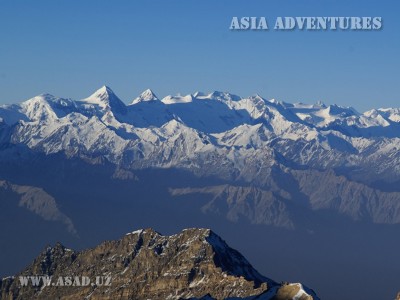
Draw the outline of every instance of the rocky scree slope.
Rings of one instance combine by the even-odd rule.
[[[170,236],[164,236],[151,229],[139,230],[128,234],[119,240],[105,242],[94,248],[78,252],[66,248],[60,244],[47,248],[22,272],[14,277],[3,278],[0,282],[0,291],[1,299],[158,299],[289,299],[300,299],[305,300],[318,299],[314,292],[299,284],[279,284],[259,274],[239,252],[231,248],[217,235],[208,229],[195,229],[185,229],[181,233]],[[63,286],[20,286],[19,276],[35,276],[33,275],[51,276],[56,279],[60,276],[71,276],[73,281],[75,276],[87,276],[92,279],[96,276],[107,276],[111,278],[111,285]]]

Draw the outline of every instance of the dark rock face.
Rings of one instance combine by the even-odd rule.
[[[107,241],[94,248],[79,252],[68,249],[60,244],[48,248],[39,255],[29,267],[15,277],[8,277],[0,281],[0,291],[1,299],[164,299],[227,299],[233,297],[253,299],[257,296],[263,297],[258,299],[291,299],[296,295],[302,299],[318,299],[314,294],[310,295],[303,290],[300,284],[291,286],[279,284],[259,274],[241,254],[227,245],[219,236],[207,229],[187,229],[176,235],[164,236],[151,229],[133,231],[117,241]],[[20,276],[50,276],[53,282],[47,286],[42,281],[34,287],[30,280],[26,286],[22,286]],[[90,284],[84,281],[84,277],[90,279]],[[102,278],[96,281],[96,275]]]

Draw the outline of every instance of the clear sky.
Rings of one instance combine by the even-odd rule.
[[[19,102],[45,92],[56,96],[82,99],[104,84],[110,86],[123,101],[129,102],[145,89],[150,88],[160,97],[170,94],[188,94],[199,90],[206,92],[216,90],[227,91],[243,96],[259,94],[266,98],[273,98],[284,101],[313,103],[319,100],[354,107],[361,111],[376,107],[400,107],[400,4],[398,0],[386,1],[312,0],[246,1],[190,0],[130,1],[78,1],[68,0],[8,1],[0,0],[0,103],[10,103]],[[266,32],[248,31],[240,32],[228,30],[233,16],[265,16],[272,26],[277,16],[382,16],[384,29],[378,31],[357,32],[353,31],[320,32],[302,31],[281,32],[270,30]]]

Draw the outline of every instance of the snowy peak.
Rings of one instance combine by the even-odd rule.
[[[347,121],[352,122],[354,118],[358,118],[360,115],[354,108],[350,107],[344,107],[336,105],[331,105],[327,106],[321,102],[317,102],[316,104],[311,105],[307,105],[302,103],[298,103],[289,108],[298,117],[305,122],[311,125],[314,125],[318,127],[325,127],[330,125],[334,123]]]
[[[164,104],[176,104],[185,103],[189,103],[193,101],[193,96],[191,95],[182,96],[180,95],[174,96],[168,95],[170,96],[167,96],[161,100]]]
[[[354,108],[350,107],[344,107],[333,104],[334,105],[330,105],[326,108],[327,112],[331,115],[334,115],[342,117],[347,117],[355,115],[359,114],[358,113]]]
[[[52,95],[48,94],[42,94],[28,100],[24,102],[19,106],[14,106],[14,111],[16,110],[20,113],[24,114],[27,118],[33,121],[46,120],[53,120],[58,118],[63,117],[70,113],[76,109],[76,105],[73,100],[69,99],[58,98]]]
[[[23,101],[23,105],[29,105],[33,103],[47,103],[56,102],[56,97],[50,94],[44,93],[27,100],[24,103]]]
[[[319,102],[318,100],[314,106],[315,107],[326,108],[325,102],[324,104],[323,101],[319,100]]]
[[[400,137],[400,109],[379,109],[360,114],[353,107],[344,107],[319,103],[310,105],[300,103],[292,104],[272,99],[268,100],[258,95],[242,98],[226,92],[215,91],[211,93],[205,93],[197,92],[193,94],[170,96],[164,97],[161,101],[150,88],[146,90],[133,100],[132,105],[126,106],[108,86],[103,86],[87,98],[80,101],[58,98],[48,94],[43,94],[17,105],[6,105],[0,106],[0,117],[3,123],[10,125],[23,121],[54,123],[59,123],[61,118],[68,116],[74,118],[79,114],[88,118],[95,117],[108,126],[112,126],[119,135],[128,136],[137,128],[145,128],[156,127],[160,129],[173,119],[178,120],[188,128],[208,134],[226,133],[236,128],[240,130],[249,126],[260,124],[266,129],[259,132],[264,137],[255,139],[248,137],[240,140],[257,142],[264,141],[265,134],[271,138],[276,137],[293,140],[304,139],[308,141],[324,135],[329,129],[349,137],[369,137],[373,136]]]
[[[398,108],[389,108],[385,109],[379,109],[379,110],[383,116],[393,122],[400,122],[400,109]]]
[[[211,99],[221,101],[237,101],[241,100],[241,97],[237,96],[238,95],[231,94],[227,92],[214,91],[206,96],[201,96],[200,92],[198,97],[194,96],[199,99]]]
[[[115,95],[111,88],[105,85],[103,86],[97,90],[87,98],[83,100],[90,102],[90,101],[97,102],[100,100],[104,101],[108,101],[107,100],[110,96]]]
[[[125,104],[117,97],[110,87],[104,85],[87,98],[82,100],[82,103],[96,106],[100,110],[111,110],[114,112],[121,114],[125,114],[127,109]]]
[[[155,101],[159,100],[158,98],[151,89],[146,89],[145,91],[141,93],[138,97],[133,100],[131,104],[136,104],[142,102]]]

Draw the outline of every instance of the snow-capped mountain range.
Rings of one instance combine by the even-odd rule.
[[[251,182],[260,175],[259,171],[275,164],[293,165],[319,169],[345,169],[364,174],[363,180],[367,182],[379,179],[395,180],[400,172],[399,154],[400,140],[400,109],[376,109],[360,114],[354,108],[318,103],[313,105],[291,104],[274,100],[267,100],[258,95],[244,98],[227,93],[217,92],[206,94],[199,92],[184,96],[167,96],[160,100],[151,90],[146,90],[126,106],[109,87],[104,86],[87,98],[79,101],[55,97],[48,94],[39,95],[20,104],[0,105],[1,144],[24,145],[35,151],[51,154],[62,152],[71,157],[100,157],[128,169],[151,167],[174,167],[185,168],[201,175],[216,175]]]
[[[103,87],[85,99],[75,100],[43,94],[21,103],[0,106],[0,196],[3,215],[0,225],[13,231],[3,231],[2,252],[11,254],[0,257],[2,272],[15,273],[31,260],[25,253],[37,253],[44,244],[69,239],[76,250],[111,238],[116,231],[149,226],[174,231],[189,227],[212,227],[232,235],[231,239],[251,253],[255,249],[277,249],[274,253],[277,265],[291,257],[290,265],[298,263],[295,259],[300,252],[305,262],[297,274],[307,274],[318,280],[322,271],[314,267],[329,260],[329,282],[342,282],[343,274],[364,279],[363,274],[382,274],[353,288],[377,285],[387,288],[394,284],[385,278],[396,278],[394,270],[398,249],[394,236],[398,235],[400,220],[400,109],[376,109],[361,114],[351,107],[341,107],[336,105],[289,103],[265,99],[258,95],[244,98],[221,92],[159,97],[148,89],[125,105],[109,87]],[[336,257],[339,251],[343,266],[339,274]],[[17,246],[16,239],[26,242],[22,248]],[[370,266],[354,271],[355,260],[359,266]],[[386,244],[384,255],[377,248]],[[269,261],[263,265],[268,275]],[[332,293],[330,285],[324,293]],[[323,258],[315,259],[319,252]],[[300,280],[306,284],[313,281]]]

